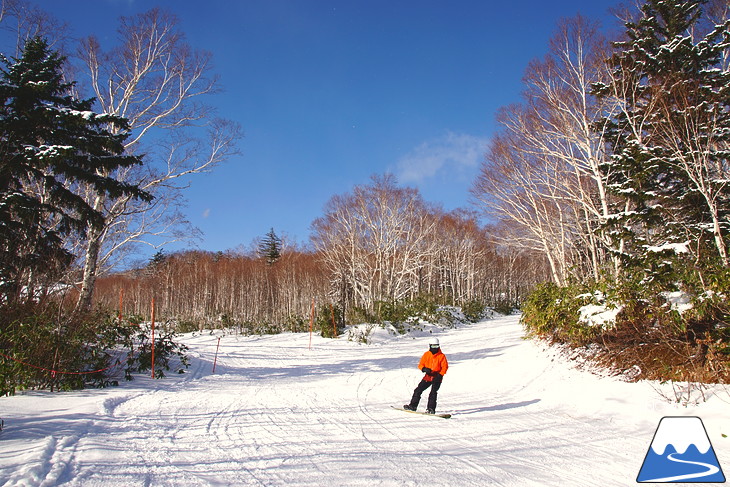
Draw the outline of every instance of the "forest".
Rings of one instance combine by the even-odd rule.
[[[401,321],[421,313],[433,313],[437,304],[482,308],[489,306],[508,313],[515,309],[535,283],[549,277],[539,256],[512,252],[495,241],[491,229],[479,226],[476,215],[462,211],[447,213],[427,205],[415,190],[398,187],[391,178],[375,177],[371,184],[355,187],[354,192],[331,198],[325,216],[315,221],[311,249],[290,247],[279,239],[273,229],[250,250],[222,252],[187,251],[167,255],[158,252],[145,267],[100,278],[96,287],[97,300],[107,309],[117,309],[121,297],[123,312],[146,316],[153,298],[162,316],[174,317],[184,330],[233,326],[249,331],[305,331],[309,326],[312,305],[325,316],[319,329],[330,331],[330,312],[337,313],[337,326],[367,322]]]
[[[635,370],[635,377],[722,383],[729,379],[730,329],[727,322],[729,198],[728,157],[730,25],[727,2],[646,1],[638,10],[618,11],[625,28],[617,38],[605,38],[594,22],[578,17],[560,24],[544,58],[530,63],[525,72],[524,102],[505,108],[497,115],[502,127],[489,148],[473,192],[486,210],[502,220],[511,240],[520,247],[540,252],[549,264],[551,280],[538,286],[522,304],[523,322],[530,334],[579,347],[588,347],[592,358],[610,367]]]
[[[730,6],[726,0],[690,1],[647,0],[639,8],[616,11],[624,30],[611,36],[595,21],[578,16],[559,23],[543,57],[526,66],[521,102],[504,107],[495,115],[498,123],[471,191],[472,208],[448,211],[424,200],[417,189],[402,185],[390,174],[379,175],[331,197],[312,224],[309,243],[288,242],[273,229],[245,250],[159,252],[145,264],[121,270],[119,264],[136,243],[152,236],[190,233],[179,208],[185,178],[209,171],[237,152],[241,131],[236,122],[215,118],[199,104],[218,87],[207,55],[186,45],[173,16],[157,8],[124,21],[119,45],[106,53],[94,37],[80,40],[73,63],[53,46],[53,26],[42,12],[19,0],[4,2],[1,22],[17,27],[17,57],[6,56],[0,79],[3,172],[0,176],[0,328],[0,394],[24,387],[80,387],[92,379],[103,385],[105,366],[120,343],[130,349],[128,371],[145,369],[153,338],[136,325],[150,319],[151,302],[169,334],[156,337],[170,353],[184,354],[173,342],[173,333],[219,327],[246,333],[305,331],[316,318],[319,332],[358,323],[402,323],[419,316],[432,318],[441,305],[460,306],[477,320],[485,306],[507,313],[520,310],[527,335],[582,349],[593,360],[620,371],[635,370],[634,378],[726,383],[730,378],[730,326],[728,322],[730,201]],[[53,357],[53,370],[89,370],[88,376],[57,376],[18,365],[35,363],[39,357]],[[84,98],[75,75],[91,90]]]

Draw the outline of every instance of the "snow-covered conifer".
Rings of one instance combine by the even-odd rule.
[[[277,236],[273,228],[271,228],[259,245],[259,255],[265,259],[266,259],[267,264],[271,265],[281,258],[282,242],[281,238]]]
[[[729,22],[718,26],[705,35],[699,36],[697,27],[702,14],[702,1],[694,0],[679,2],[649,0],[641,8],[642,17],[626,24],[626,40],[614,44],[615,53],[609,60],[610,74],[608,82],[595,85],[594,93],[601,98],[613,100],[614,109],[597,125],[605,134],[613,153],[603,172],[609,175],[609,185],[617,199],[608,225],[626,246],[616,250],[627,260],[645,264],[658,255],[648,251],[651,246],[691,241],[695,251],[705,253],[709,248],[723,265],[728,266],[726,239],[730,192],[727,170],[730,129],[730,73],[722,66],[722,55],[730,42]]]
[[[73,83],[64,82],[62,71],[64,58],[50,50],[45,39],[35,38],[27,43],[21,57],[12,61],[2,58],[5,67],[0,74],[0,159],[0,242],[0,265],[4,299],[17,297],[21,288],[32,291],[34,280],[48,271],[54,262],[62,266],[70,262],[71,254],[62,246],[61,235],[82,234],[91,226],[100,222],[101,216],[74,189],[78,183],[85,183],[97,194],[128,195],[146,199],[148,195],[135,186],[102,176],[102,172],[141,163],[139,158],[125,155],[123,143],[127,135],[127,123],[123,118],[92,112],[92,100],[78,100],[72,94]],[[115,127],[115,136],[109,127]]]

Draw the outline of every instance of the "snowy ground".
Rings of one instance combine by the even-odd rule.
[[[388,406],[406,403],[422,374],[415,367],[427,345],[424,337],[378,335],[373,345],[314,337],[310,351],[308,334],[249,337],[223,336],[215,375],[211,370],[218,335],[184,336],[194,360],[188,374],[155,381],[143,377],[116,388],[65,393],[30,392],[0,399],[0,415],[6,422],[0,437],[0,486],[34,485],[103,486],[283,485],[312,486],[622,486],[633,485],[660,419],[664,416],[700,416],[727,476],[730,469],[730,420],[730,394],[723,388],[701,406],[670,404],[663,396],[674,397],[671,387],[648,383],[627,383],[577,370],[571,362],[535,343],[523,340],[518,318],[512,316],[437,332],[451,365],[440,393],[439,411],[454,413],[451,420],[403,413]]]

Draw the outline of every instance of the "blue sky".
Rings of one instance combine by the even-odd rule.
[[[191,46],[211,51],[224,92],[209,99],[223,117],[238,121],[245,132],[240,154],[208,175],[195,177],[186,193],[188,219],[204,233],[198,248],[215,251],[249,245],[253,239],[264,235],[271,227],[292,239],[307,242],[311,222],[322,214],[324,205],[331,196],[349,191],[354,185],[368,182],[371,175],[392,172],[401,184],[418,187],[427,201],[440,204],[447,210],[470,205],[468,191],[495,126],[494,117],[498,107],[519,101],[522,74],[529,60],[542,56],[559,19],[580,14],[612,23],[606,12],[616,0],[588,0],[497,2],[482,0],[447,1],[347,0],[159,0],[43,0],[36,4],[70,24],[75,36],[94,34],[103,40],[114,41],[118,18],[159,6],[176,14]],[[185,246],[167,245],[168,252]]]

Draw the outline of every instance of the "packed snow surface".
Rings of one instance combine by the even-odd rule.
[[[308,333],[258,337],[222,335],[215,374],[212,369],[220,331],[182,337],[191,348],[192,365],[187,374],[157,380],[141,377],[115,388],[62,393],[30,392],[0,399],[0,415],[6,423],[0,434],[0,485],[5,486],[324,486],[620,486],[633,485],[662,416],[701,416],[721,465],[730,473],[730,396],[723,386],[704,391],[705,400],[672,387],[649,382],[631,383],[577,369],[574,363],[541,344],[525,339],[517,317],[512,315],[450,329],[427,327],[423,333],[394,336],[379,331],[371,343],[314,337],[310,346]],[[415,367],[426,348],[428,331],[438,336],[451,365],[439,394],[438,411],[453,413],[452,419],[409,414],[390,408],[406,403],[422,375]]]

